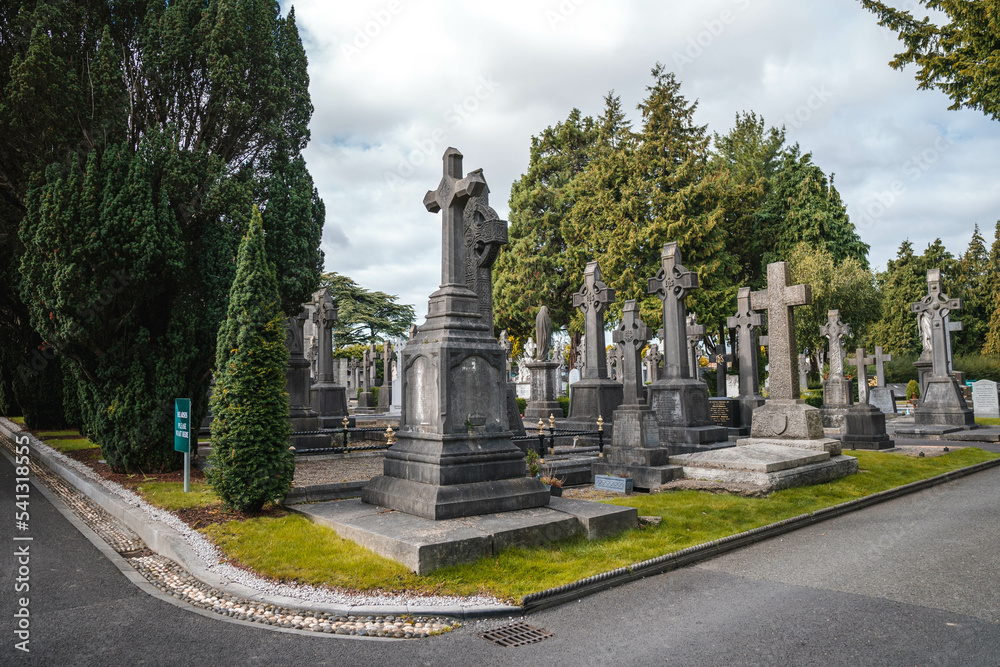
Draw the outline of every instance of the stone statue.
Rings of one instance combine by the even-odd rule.
[[[548,314],[548,310],[546,306],[542,305],[536,318],[535,337],[537,346],[535,359],[538,361],[547,361],[551,345],[551,321]]]
[[[524,354],[522,358],[526,361],[534,358],[536,350],[536,346],[534,341],[530,336],[524,346]]]
[[[918,318],[919,332],[922,344],[922,352],[921,356],[925,358],[931,358],[932,354],[932,342],[931,319],[927,313],[920,313]]]

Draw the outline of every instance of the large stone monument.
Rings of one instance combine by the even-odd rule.
[[[316,381],[311,388],[311,408],[318,415],[322,428],[338,428],[343,418],[348,415],[346,388],[338,384],[333,366],[333,351],[332,328],[337,319],[337,311],[328,288],[323,288],[316,296],[316,307],[313,313],[313,323],[316,329],[317,354],[317,372]]]
[[[697,323],[697,317],[696,313],[689,313],[686,317],[685,335],[688,363],[689,377],[693,379],[700,380],[700,370],[699,357],[697,349],[698,344],[702,341],[706,333],[706,327]],[[664,338],[663,329],[657,331],[660,335],[661,340]]]
[[[648,383],[656,382],[660,377],[660,363],[662,360],[662,355],[660,354],[658,345],[653,341],[648,346],[645,356],[645,361]]]
[[[753,410],[765,403],[759,391],[758,360],[758,349],[759,345],[757,331],[764,323],[763,316],[751,308],[751,290],[747,287],[740,287],[737,296],[737,313],[727,319],[727,326],[736,331],[739,366],[739,378],[740,386],[738,398],[739,404],[739,427],[746,430],[744,434],[748,434],[751,423]]]
[[[524,413],[524,418],[530,422],[539,419],[546,419],[551,415],[559,419],[564,416],[562,408],[556,398],[557,391],[559,362],[548,359],[551,347],[552,329],[547,307],[542,304],[536,318],[535,336],[536,340],[535,359],[526,364],[531,374],[531,394]]]
[[[896,414],[896,410],[895,397],[891,388],[887,386],[885,379],[885,362],[893,360],[891,354],[884,354],[881,346],[875,346],[874,362],[876,367],[876,383],[869,393],[869,402],[873,405],[881,410],[884,414]]]
[[[437,189],[426,194],[423,202],[430,213],[442,212],[442,286],[430,296],[427,318],[402,352],[402,413],[397,441],[386,453],[383,475],[373,478],[361,493],[363,502],[435,520],[542,507],[549,503],[549,491],[536,479],[527,477],[523,453],[512,441],[506,406],[505,355],[480,311],[478,294],[466,285],[467,262],[463,220],[467,200],[482,193],[486,184],[481,169],[462,176],[462,154],[451,147],[444,154],[444,175]]]
[[[635,488],[655,490],[680,475],[680,469],[676,466],[668,465],[669,449],[660,445],[659,428],[655,413],[644,403],[640,361],[641,349],[652,333],[641,320],[636,300],[629,300],[624,303],[622,324],[614,331],[613,339],[622,353],[623,403],[614,413],[615,426],[612,437],[612,444],[604,448],[604,460],[592,465],[593,473],[633,478]]]
[[[374,374],[375,366],[375,361],[378,356],[373,342],[364,350],[362,361],[360,368],[362,393],[359,396],[356,411],[357,414],[373,414],[376,410],[376,405],[372,388],[372,378]]]
[[[308,314],[305,309],[297,315],[287,319],[286,343],[289,353],[289,360],[286,372],[286,390],[289,396],[289,418],[293,432],[311,432],[318,431],[320,427],[319,416],[312,409],[310,403],[310,363],[305,357],[305,349],[303,329]],[[296,449],[303,449],[328,446],[329,437],[314,433],[307,435],[292,435],[291,444]]]
[[[840,320],[839,310],[829,310],[828,315],[828,322],[820,327],[820,334],[829,339],[829,373],[823,384],[823,397],[822,418],[824,428],[842,428],[845,412],[853,405],[853,390],[851,381],[843,375],[843,364],[845,356],[843,345],[843,339],[850,334],[850,326]]]
[[[950,299],[942,293],[940,269],[930,269],[927,273],[928,295],[918,302],[911,304],[911,310],[918,315],[922,336],[929,332],[932,367],[930,376],[926,379],[926,388],[914,413],[916,427],[924,434],[935,432],[947,433],[954,430],[976,428],[973,410],[969,408],[955,380],[949,371],[947,355],[947,325],[949,313],[961,309],[961,299]],[[902,434],[905,430],[899,429],[897,433]]]
[[[573,297],[573,305],[582,311],[584,316],[585,336],[584,365],[581,379],[573,384],[570,394],[570,420],[585,422],[588,431],[600,417],[610,424],[615,409],[623,402],[623,388],[621,384],[612,381],[607,377],[604,314],[608,305],[614,302],[615,292],[602,282],[599,264],[595,261],[587,264],[584,275],[584,284]]]
[[[378,408],[379,412],[388,412],[391,404],[392,396],[392,379],[391,372],[393,356],[393,350],[391,342],[387,340],[383,343],[381,350],[381,359],[383,363],[383,375],[382,382],[379,389],[378,404]]]
[[[869,403],[867,365],[875,363],[875,356],[866,356],[864,348],[857,348],[855,356],[847,362],[857,368],[857,380],[859,391],[859,402],[847,410],[845,417],[845,428],[842,440],[843,446],[853,449],[866,449],[879,450],[892,448],[895,444],[886,433],[886,416],[880,409]]]
[[[727,430],[714,424],[710,415],[707,387],[703,381],[690,377],[688,364],[685,298],[693,290],[699,287],[697,274],[686,269],[681,263],[681,254],[676,242],[664,243],[661,255],[661,267],[656,276],[648,280],[648,292],[657,296],[663,303],[664,374],[662,378],[648,387],[651,407],[656,415],[659,427],[659,438],[662,443],[681,447],[675,451],[692,451],[691,446],[701,446],[728,440]]]

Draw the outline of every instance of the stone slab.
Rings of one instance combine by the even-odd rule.
[[[683,473],[681,466],[671,465],[654,466],[601,463],[593,464],[593,475],[606,475],[618,477],[630,477],[633,481],[633,488],[642,489],[653,491],[657,490],[669,482],[682,477]]]
[[[686,454],[671,457],[671,464],[689,467],[769,473],[821,462],[831,458],[827,451],[801,450],[782,445],[760,443],[751,445],[695,454]]]
[[[821,462],[769,473],[763,472],[716,469],[712,468],[684,467],[685,478],[739,484],[748,484],[760,487],[765,493],[793,487],[823,483],[857,473],[858,469],[857,458],[840,455]]]
[[[892,414],[896,413],[895,395],[892,388],[888,387],[875,387],[870,390],[869,399],[869,403],[880,409],[884,414]]]
[[[738,447],[750,446],[758,444],[771,444],[803,450],[816,451],[826,451],[832,456],[836,456],[840,454],[841,450],[841,442],[833,438],[799,439],[759,438],[752,438],[739,439],[737,442]]]
[[[379,554],[396,560],[418,574],[424,574],[448,565],[470,562],[516,546],[535,546],[582,535],[592,539],[607,536],[637,525],[637,510],[568,499],[551,498],[553,506],[436,521],[363,503],[358,500],[344,500],[292,506],[291,509],[335,530],[339,535]]]

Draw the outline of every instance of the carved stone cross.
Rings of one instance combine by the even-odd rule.
[[[624,400],[623,405],[640,405],[644,403],[642,396],[642,378],[640,368],[640,356],[642,348],[651,336],[651,331],[643,322],[639,314],[639,308],[636,300],[627,300],[623,307],[623,316],[622,323],[613,333],[613,340],[618,346],[622,364],[618,370],[624,389]]]
[[[361,369],[363,392],[371,392],[371,367],[373,366],[374,360],[371,347],[365,347],[363,354],[363,361]]]
[[[932,375],[936,377],[948,377],[947,340],[948,333],[946,329],[947,319],[950,312],[962,309],[961,299],[956,298],[950,299],[942,293],[940,269],[929,269],[927,273],[928,295],[918,302],[911,303],[911,311],[928,318],[931,331],[932,353]]]
[[[595,261],[587,264],[584,276],[584,284],[579,291],[573,295],[573,305],[583,312],[585,320],[585,361],[582,376],[588,379],[607,378],[607,365],[604,335],[604,313],[608,305],[614,302],[615,290],[609,288],[602,282],[599,263]]]
[[[795,371],[797,350],[795,342],[794,315],[793,307],[811,303],[811,287],[805,284],[789,286],[789,271],[787,262],[778,262],[767,265],[768,289],[751,293],[751,308],[755,310],[766,310],[768,322],[769,364],[769,377],[770,397],[774,399],[800,399],[799,377]]]
[[[677,242],[664,243],[661,255],[661,268],[653,278],[648,279],[648,293],[657,295],[663,303],[663,314],[664,374],[666,379],[681,379],[689,377],[690,372],[685,343],[686,337],[686,318],[685,299],[688,294],[699,286],[697,274],[689,270],[681,264],[682,258]]]
[[[468,199],[464,208],[463,223],[466,258],[465,278],[467,286],[477,294],[480,314],[492,333],[493,327],[492,267],[498,256],[501,246],[508,243],[508,231],[507,222],[500,219],[497,213],[489,204],[489,189],[483,177],[483,188],[479,194]],[[469,177],[477,176],[482,179],[482,169],[470,173]]]
[[[875,363],[875,357],[871,356],[865,356],[865,349],[862,347],[858,347],[853,358],[848,359],[848,364],[856,367],[857,371],[857,381],[859,396],[859,404],[867,404],[869,401],[869,391],[867,371],[867,365]]]
[[[648,347],[645,358],[647,369],[647,377],[650,382],[656,382],[659,378],[659,364],[662,359],[657,343],[651,343]]]
[[[728,368],[734,359],[733,355],[726,353],[726,348],[724,339],[720,341],[716,348],[713,358],[716,365],[717,397],[723,397],[727,396],[726,377]]]
[[[697,345],[702,340],[706,333],[706,326],[697,324],[697,317],[696,313],[692,313],[686,316],[685,332],[686,348],[686,353],[689,377],[697,380],[699,376],[699,368],[697,352]],[[663,339],[662,328],[659,333]]]
[[[881,346],[876,346],[875,349],[874,362],[876,366],[876,387],[886,387],[884,370],[885,362],[892,360],[892,354],[884,354]]]
[[[949,372],[953,371],[952,333],[960,332],[963,331],[963,325],[961,321],[954,321],[950,320],[950,317],[946,317],[946,322],[945,326],[947,333],[947,350],[948,368]]]
[[[437,189],[426,193],[423,202],[427,210],[432,213],[442,212],[442,287],[449,286],[459,287],[469,291],[466,281],[467,262],[464,223],[464,212],[468,199],[479,195],[487,187],[481,170],[474,171],[462,178],[462,153],[450,146],[443,155],[443,177]]]
[[[393,349],[391,341],[386,340],[383,345],[382,353],[383,369],[383,379],[382,386],[391,386],[391,366],[393,358]]]
[[[829,339],[829,360],[830,368],[829,377],[842,377],[845,354],[843,346],[843,338],[850,335],[851,330],[849,325],[840,321],[839,310],[829,310],[828,315],[828,322],[820,327],[820,334]]]
[[[329,288],[324,288],[318,293],[316,307],[312,316],[312,321],[316,328],[316,339],[318,343],[317,376],[317,383],[335,383],[333,367],[332,344],[332,326],[336,323],[338,310],[333,303]]]
[[[727,326],[737,331],[737,346],[739,361],[740,396],[753,396],[759,393],[759,383],[757,370],[758,346],[756,330],[764,324],[764,319],[762,315],[751,308],[751,290],[747,287],[742,287],[738,290],[737,301],[737,313],[727,319]]]

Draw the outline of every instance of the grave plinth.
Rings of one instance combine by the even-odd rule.
[[[317,306],[313,314],[313,322],[316,327],[318,343],[318,371],[316,381],[310,389],[311,408],[319,416],[321,428],[338,428],[342,420],[348,413],[346,388],[337,383],[333,365],[332,325],[337,322],[337,311],[328,288],[324,288],[317,295]]]
[[[531,396],[525,407],[524,419],[531,422],[540,418],[546,419],[551,415],[561,419],[564,415],[561,405],[556,399],[556,394],[558,379],[557,373],[560,363],[555,361],[533,361],[525,363],[531,375]]]
[[[606,423],[612,423],[614,410],[623,402],[623,385],[608,379],[604,324],[604,313],[608,305],[614,302],[615,291],[602,282],[599,264],[595,261],[587,264],[584,276],[584,283],[579,292],[573,295],[573,304],[583,312],[585,324],[585,362],[582,379],[573,384],[570,393],[570,420],[587,425],[582,428],[590,429],[592,424],[602,417]]]
[[[286,345],[289,351],[289,360],[286,372],[286,390],[289,396],[289,419],[292,431],[291,445],[297,449],[319,448],[329,446],[330,437],[319,434],[294,435],[295,432],[305,432],[318,431],[320,427],[319,417],[311,408],[309,399],[310,381],[310,363],[304,356],[303,324],[309,315],[304,309],[299,315],[288,319]]]
[[[885,413],[875,406],[867,403],[854,406],[848,410],[845,416],[845,431],[841,441],[843,449],[880,450],[894,448],[894,442],[886,432],[886,420]]]

